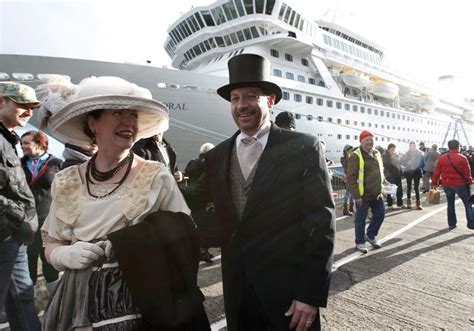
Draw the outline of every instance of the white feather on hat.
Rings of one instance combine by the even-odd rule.
[[[165,105],[158,101],[152,99],[152,95],[149,90],[138,86],[118,77],[104,76],[102,77],[91,77],[83,79],[74,89],[74,93],[68,96],[64,103],[60,105],[60,109],[54,112],[51,116],[49,122],[49,126],[53,135],[58,139],[64,142],[79,146],[86,146],[92,144],[92,139],[83,132],[83,126],[87,119],[87,115],[91,112],[96,110],[117,109],[132,109],[138,111],[138,128],[137,139],[147,138],[152,136],[159,132],[163,132],[167,130],[169,126],[168,110]]]

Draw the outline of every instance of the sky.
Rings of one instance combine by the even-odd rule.
[[[213,0],[131,0],[0,0],[0,53],[54,56],[91,59],[117,62],[144,63],[148,60],[155,66],[171,66],[171,62],[163,48],[169,26],[192,7],[212,4]],[[438,76],[454,74],[462,91],[474,97],[474,84],[468,84],[468,79],[474,75],[474,43],[471,36],[474,31],[474,3],[466,0],[435,1],[426,0],[287,0],[288,5],[305,14],[307,19],[318,20],[324,18],[344,26],[384,47],[387,64],[401,72],[424,81],[435,82]]]

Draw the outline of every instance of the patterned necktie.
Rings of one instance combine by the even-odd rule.
[[[262,146],[260,142],[256,138],[252,137],[247,137],[241,140],[241,144],[239,145],[238,156],[239,161],[242,173],[245,179],[247,179],[250,173],[257,162],[262,152]]]

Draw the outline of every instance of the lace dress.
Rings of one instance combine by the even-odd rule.
[[[52,185],[52,202],[50,212],[41,230],[44,244],[52,243],[71,244],[77,241],[95,242],[106,239],[108,234],[130,225],[137,224],[148,214],[160,210],[190,213],[182,195],[168,169],[159,163],[147,160],[133,180],[124,184],[114,193],[106,197],[98,199],[90,196],[85,185],[81,179],[78,166],[73,166],[58,173]],[[112,330],[136,330],[140,324],[140,314],[135,306],[116,262],[112,260],[104,260],[86,269],[78,270],[66,270],[45,312],[44,330],[71,330],[75,329]],[[92,184],[91,189],[93,195],[100,196],[111,191],[116,184]]]

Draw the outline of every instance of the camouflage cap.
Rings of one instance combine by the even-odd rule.
[[[39,105],[41,103],[37,99],[35,91],[33,88],[26,85],[14,82],[0,82],[0,97],[7,97],[19,104],[35,104]]]

